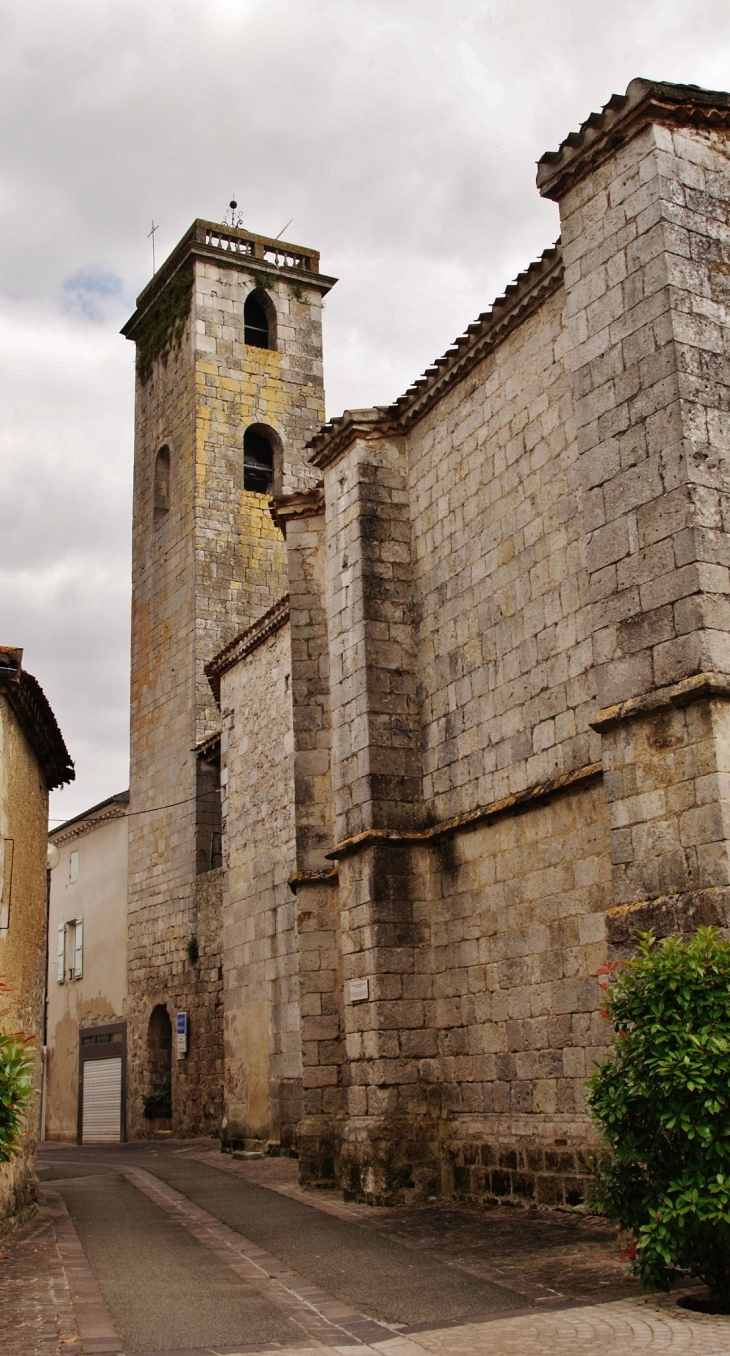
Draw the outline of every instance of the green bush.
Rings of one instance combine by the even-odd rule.
[[[688,941],[671,938],[657,944],[651,934],[642,935],[635,959],[602,969],[609,974],[605,1010],[617,1033],[611,1056],[598,1066],[589,1084],[589,1106],[610,1147],[602,1160],[595,1165],[595,1203],[634,1238],[628,1250],[632,1270],[646,1288],[666,1290],[684,1273],[705,1281],[716,1306],[730,1313],[730,946],[714,929],[702,928]]]
[[[10,1033],[0,1028],[0,1162],[6,1162],[19,1152],[21,1140],[25,1131],[24,1117],[28,1109],[32,1093],[32,1070],[34,1061],[31,1049],[32,1038],[27,1038],[21,1033]],[[0,1019],[8,1014],[2,1010]]]

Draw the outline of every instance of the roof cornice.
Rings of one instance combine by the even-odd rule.
[[[75,780],[74,767],[51,707],[40,685],[34,677],[22,668],[22,647],[0,647],[0,691],[3,692],[36,756],[49,791]]]
[[[454,343],[387,411],[388,416],[397,419],[400,431],[405,432],[437,403],[450,388],[461,380],[531,314],[563,283],[563,266],[560,239],[547,249],[507,286],[504,294],[496,298],[488,311],[481,314]]]
[[[154,276],[138,296],[134,313],[120,331],[125,337],[132,338],[139,322],[175,274],[191,259],[202,258],[255,275],[264,273],[273,278],[281,277],[313,288],[324,295],[335,285],[338,279],[319,273],[319,252],[304,247],[253,234],[244,230],[197,219],[185,234]]]
[[[347,410],[340,416],[325,424],[306,446],[312,449],[310,463],[322,470],[328,466],[356,441],[367,441],[402,432],[397,422],[388,418],[388,412],[383,406],[365,409]]]
[[[236,637],[206,664],[204,670],[217,703],[220,703],[220,681],[223,675],[255,650],[289,621],[290,613],[289,596],[287,593],[254,623]]]
[[[97,824],[113,818],[124,817],[128,812],[130,794],[128,789],[122,792],[117,793],[94,805],[87,810],[63,822],[54,829],[50,830],[48,836],[55,841],[59,841],[59,835],[77,836],[90,830]]]
[[[310,462],[323,470],[355,441],[403,435],[512,332],[563,284],[563,264],[559,239],[512,282],[492,304],[419,379],[390,406],[347,411],[340,417],[325,424],[307,445],[312,451]]]
[[[286,530],[288,522],[319,516],[324,513],[325,502],[323,486],[319,485],[309,490],[296,492],[290,494],[274,496],[269,505],[269,512],[274,523],[286,538]]]
[[[624,95],[614,94],[599,113],[592,113],[577,132],[571,133],[555,152],[547,152],[538,160],[537,185],[542,196],[558,201],[570,187],[650,123],[679,126],[690,125],[705,128],[730,128],[730,93],[710,91],[691,85],[682,85],[636,78],[630,82]]]

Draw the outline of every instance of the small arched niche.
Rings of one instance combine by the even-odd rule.
[[[268,495],[279,491],[281,475],[281,441],[274,430],[264,424],[255,424],[246,429],[244,436],[244,489],[251,492]]]
[[[170,451],[169,446],[165,444],[158,450],[155,462],[153,500],[155,521],[157,521],[164,517],[169,511],[170,505]]]
[[[148,1079],[150,1093],[154,1099],[150,1108],[158,1116],[167,1116],[171,1114],[170,1107],[172,1072],[172,1024],[167,1008],[164,1004],[159,1004],[154,1007],[150,1016],[147,1035]]]
[[[277,344],[276,327],[276,312],[272,301],[265,289],[257,288],[247,296],[244,306],[244,340],[247,345],[270,350],[276,349]]]

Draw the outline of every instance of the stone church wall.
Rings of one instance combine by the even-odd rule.
[[[727,823],[728,577],[728,235],[730,97],[637,80],[540,164],[538,187],[560,204],[564,241],[532,266],[394,406],[347,412],[314,438],[312,460],[324,475],[334,846],[326,856],[337,864],[346,1051],[339,1067],[345,1105],[330,1117],[331,1152],[322,1121],[301,1137],[303,1177],[312,1180],[326,1158],[350,1196],[384,1202],[439,1192],[555,1203],[576,1201],[593,1136],[584,1109],[584,1081],[603,1041],[596,970],[606,957],[630,951],[639,927],[685,932],[703,920],[727,927],[730,884]]]
[[[576,1203],[595,1140],[584,1107],[584,1082],[604,1040],[597,970],[606,958],[631,951],[639,927],[685,932],[703,920],[727,927],[730,903],[728,705],[730,699],[728,397],[730,226],[730,96],[637,80],[539,164],[538,186],[561,207],[562,243],[548,249],[393,406],[347,412],[313,437],[297,477],[274,484],[273,518],[249,553],[281,551],[287,569],[266,579],[261,615],[204,667],[223,712],[226,854],[222,952],[226,1014],[226,1135],[229,1143],[297,1145],[303,1182],[338,1182],[348,1196],[385,1204],[439,1194],[551,1204]],[[216,541],[228,552],[225,494],[211,476],[217,453],[213,436],[202,444],[213,499],[206,563],[216,616],[227,604],[216,591]],[[228,395],[227,323],[216,334],[205,323],[204,345],[226,358],[199,415],[213,430]],[[271,598],[276,578],[289,580],[290,598]],[[201,606],[197,636],[214,638]],[[173,944],[161,928],[154,946]]]
[[[266,1146],[269,1141],[286,1148],[293,1144],[301,1110],[302,1071],[298,979],[298,941],[295,928],[295,898],[287,884],[295,866],[292,744],[290,635],[287,623],[221,676],[222,766],[226,877],[222,916],[226,1064],[223,1142],[231,1148]]]
[[[589,726],[596,709],[590,610],[570,366],[566,358],[565,294],[558,277],[547,296],[402,438],[378,429],[379,416],[324,466],[328,571],[326,589],[331,674],[335,848],[329,856],[338,862],[345,1054],[340,1067],[346,1110],[334,1119],[333,1169],[349,1195],[382,1200],[440,1192],[557,1203],[578,1198],[586,1148],[593,1143],[584,1108],[584,1081],[604,1042],[596,970],[606,957],[605,916],[612,900],[608,813],[601,785],[600,738]],[[304,1179],[316,1180],[325,1143],[321,1122],[311,1144],[304,1124],[300,1154]],[[368,980],[367,1001],[348,1002],[350,981]]]
[[[595,710],[590,604],[578,478],[572,383],[564,319],[565,295],[562,285],[415,426],[407,441],[413,541],[418,673],[423,737],[423,796],[437,821],[512,794],[588,764],[600,756],[600,738],[588,726]]]

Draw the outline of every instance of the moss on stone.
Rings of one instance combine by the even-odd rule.
[[[172,350],[179,350],[186,322],[190,312],[193,283],[193,273],[191,268],[182,268],[175,273],[140,322],[135,335],[137,350],[136,362],[138,375],[141,382],[146,384],[152,373],[154,363],[158,358],[165,362]]]

